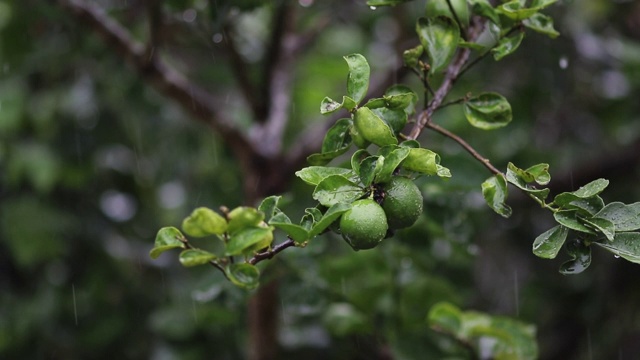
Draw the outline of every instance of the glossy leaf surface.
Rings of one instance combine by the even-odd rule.
[[[203,207],[195,209],[187,218],[185,218],[182,223],[182,229],[187,235],[195,237],[202,237],[212,235],[220,235],[227,231],[227,222],[221,215],[210,209]]]
[[[349,71],[347,81],[347,91],[348,97],[352,99],[357,104],[364,99],[368,89],[369,84],[370,68],[366,59],[361,54],[352,54],[344,57],[349,67]]]
[[[537,256],[542,258],[551,259],[555,258],[564,244],[568,234],[568,228],[561,225],[558,225],[539,235],[535,240],[533,244],[533,253]]]
[[[217,259],[216,255],[203,250],[197,249],[188,249],[181,252],[179,258],[180,263],[185,267],[189,267],[207,264],[211,261]]]
[[[350,203],[360,197],[364,194],[364,189],[341,175],[332,175],[322,180],[316,187],[312,195],[314,199],[318,201],[323,205],[329,207],[339,203]]]
[[[156,236],[154,246],[150,252],[150,256],[153,260],[157,258],[164,252],[172,249],[185,247],[183,242],[184,236],[178,229],[174,227],[164,227],[159,230]]]
[[[512,115],[511,106],[505,98],[499,94],[488,92],[472,98],[465,102],[463,107],[465,116],[472,126],[485,130],[490,130],[503,127],[512,121]]]
[[[450,62],[457,48],[460,38],[460,30],[457,25],[451,18],[442,16],[433,18],[419,18],[416,28],[421,43],[429,58],[430,71],[432,74],[443,70]]]
[[[506,218],[510,217],[512,213],[512,209],[505,203],[507,196],[507,183],[505,178],[501,175],[494,175],[482,183],[482,193],[485,200],[490,207],[497,213]]]
[[[239,263],[235,264],[230,264],[225,270],[227,276],[232,283],[242,288],[249,290],[256,288],[259,284],[260,271],[257,267],[248,263]]]

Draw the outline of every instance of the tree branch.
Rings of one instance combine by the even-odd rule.
[[[277,245],[270,250],[260,253],[255,254],[248,262],[253,265],[254,265],[264,260],[270,259],[282,251],[288,248],[297,245],[292,239],[288,237],[285,241]]]
[[[214,96],[199,86],[190,82],[172,68],[168,66],[157,57],[149,57],[145,50],[145,46],[135,40],[125,28],[105,14],[102,9],[83,0],[58,0],[60,5],[79,20],[89,26],[105,40],[106,45],[132,65],[139,75],[146,80],[157,90],[169,98],[177,102],[197,120],[212,127],[233,150],[245,167],[257,151],[254,146],[216,106],[216,100]]]
[[[440,106],[449,93],[467,61],[469,60],[471,49],[467,48],[463,48],[455,55],[453,62],[448,66],[443,80],[440,86],[436,91],[431,102],[427,106],[418,116],[418,120],[409,134],[408,139],[417,139],[426,125],[431,122],[432,115]],[[480,20],[476,20],[473,25],[469,28],[469,41],[473,41],[477,37],[484,26],[485,21]]]

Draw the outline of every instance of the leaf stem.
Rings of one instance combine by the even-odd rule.
[[[251,259],[247,262],[254,265],[264,260],[271,259],[277,254],[288,248],[296,245],[295,241],[288,237],[287,236],[287,240],[277,245],[271,249],[263,252],[255,254]]]

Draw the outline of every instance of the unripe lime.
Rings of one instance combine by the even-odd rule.
[[[407,178],[398,176],[393,176],[391,181],[383,185],[384,197],[382,205],[387,217],[388,225],[391,229],[401,229],[413,225],[423,212],[423,197],[420,191],[413,181]]]
[[[362,199],[354,202],[352,208],[343,214],[340,220],[340,228],[343,238],[356,250],[369,249],[375,247],[385,236],[388,230],[387,219],[384,211],[381,206],[371,199]]]

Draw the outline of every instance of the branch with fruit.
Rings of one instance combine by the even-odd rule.
[[[418,19],[415,30],[421,44],[405,51],[403,57],[406,66],[418,76],[423,86],[423,101],[420,105],[418,93],[404,85],[392,85],[381,97],[365,100],[369,88],[370,66],[360,53],[344,56],[348,69],[346,94],[340,101],[325,97],[320,106],[322,115],[346,110],[348,116],[337,120],[326,133],[320,151],[307,157],[310,166],[295,172],[301,180],[314,187],[312,198],[318,202],[316,207],[307,208],[300,221],[295,222],[278,207],[280,196],[267,197],[257,208],[239,207],[230,211],[223,208],[221,214],[206,208],[198,208],[182,222],[182,232],[173,226],[159,230],[151,255],[154,259],[166,250],[181,248],[180,261],[185,266],[212,264],[236,285],[249,289],[259,286],[259,270],[255,265],[290,247],[304,247],[317,236],[329,232],[339,233],[354,250],[372,249],[399,229],[411,226],[423,213],[423,196],[413,181],[422,176],[452,177],[450,170],[440,164],[440,155],[415,141],[424,129],[432,130],[456,141],[493,174],[481,187],[486,202],[498,214],[509,218],[512,209],[506,204],[508,183],[524,192],[544,209],[551,211],[558,225],[538,236],[533,243],[533,254],[543,258],[554,258],[564,246],[572,259],[561,265],[562,274],[578,274],[590,265],[592,244],[634,263],[640,262],[640,204],[605,203],[599,195],[608,185],[608,180],[598,179],[575,191],[560,193],[549,202],[550,189],[540,187],[550,183],[549,165],[542,163],[522,169],[509,162],[505,172],[500,171],[462,138],[432,120],[434,113],[446,106],[459,104],[470,125],[484,131],[504,127],[512,121],[511,105],[502,95],[489,91],[444,103],[457,79],[479,61],[492,55],[497,62],[517,50],[527,29],[552,37],[557,36],[552,19],[540,12],[556,0],[538,0],[527,6],[522,1],[513,1],[494,6],[486,0],[463,1],[428,2],[427,10],[431,16]],[[351,150],[354,144],[357,148],[346,165],[328,166]],[[273,247],[275,229],[285,232],[288,239]],[[395,5],[406,1],[377,0],[367,2],[372,6]],[[205,238],[206,250],[197,248],[189,238]],[[403,134],[409,123],[413,125],[408,135]],[[569,234],[576,236],[567,242]]]

